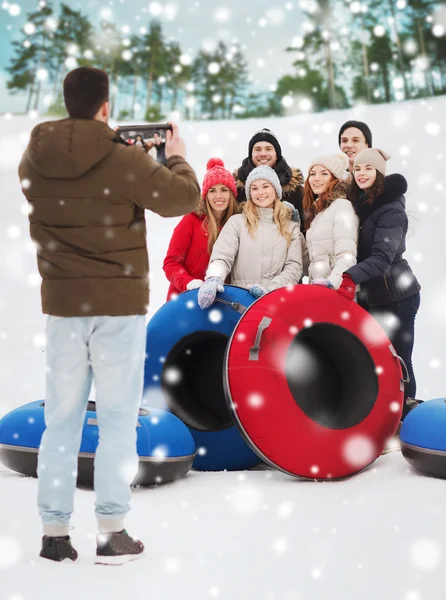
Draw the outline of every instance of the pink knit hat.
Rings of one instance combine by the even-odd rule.
[[[218,158],[210,158],[207,164],[207,171],[203,179],[202,194],[203,199],[205,199],[210,188],[218,184],[223,185],[229,188],[236,198],[237,196],[237,192],[234,177],[228,170],[224,168],[224,163],[222,159]]]

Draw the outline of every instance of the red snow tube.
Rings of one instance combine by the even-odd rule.
[[[400,361],[391,343],[379,324],[357,304],[347,300],[332,290],[313,285],[300,285],[274,291],[255,302],[245,313],[236,326],[230,339],[226,353],[225,386],[227,401],[236,422],[251,447],[268,463],[291,475],[314,479],[330,479],[348,476],[365,468],[377,458],[398,426],[403,406],[403,385]]]

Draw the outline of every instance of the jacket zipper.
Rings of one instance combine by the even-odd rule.
[[[387,290],[389,290],[389,289],[386,277],[387,276],[383,275],[384,282]]]

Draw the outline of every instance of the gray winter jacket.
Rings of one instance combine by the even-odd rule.
[[[246,288],[254,284],[259,284],[271,290],[290,285],[298,284],[302,276],[303,270],[303,256],[305,248],[305,241],[300,231],[298,223],[289,221],[288,229],[292,235],[292,241],[288,248],[285,238],[280,234],[277,226],[273,220],[273,209],[262,208],[260,212],[259,225],[254,238],[249,234],[244,214],[238,214],[231,217],[223,228],[214,245],[206,277],[219,276],[224,282],[230,273],[231,284]]]

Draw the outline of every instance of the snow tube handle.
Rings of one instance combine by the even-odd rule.
[[[410,377],[407,366],[402,358],[397,353],[392,343],[389,347],[390,351],[395,358],[399,361],[403,371],[403,378],[401,381],[402,385],[402,389],[404,389],[404,384],[406,384],[410,382]]]
[[[264,316],[261,320],[258,326],[257,332],[254,344],[254,346],[250,348],[249,353],[249,361],[255,361],[259,360],[260,344],[261,344],[262,336],[264,332],[269,326],[272,321],[272,319],[268,317]]]

